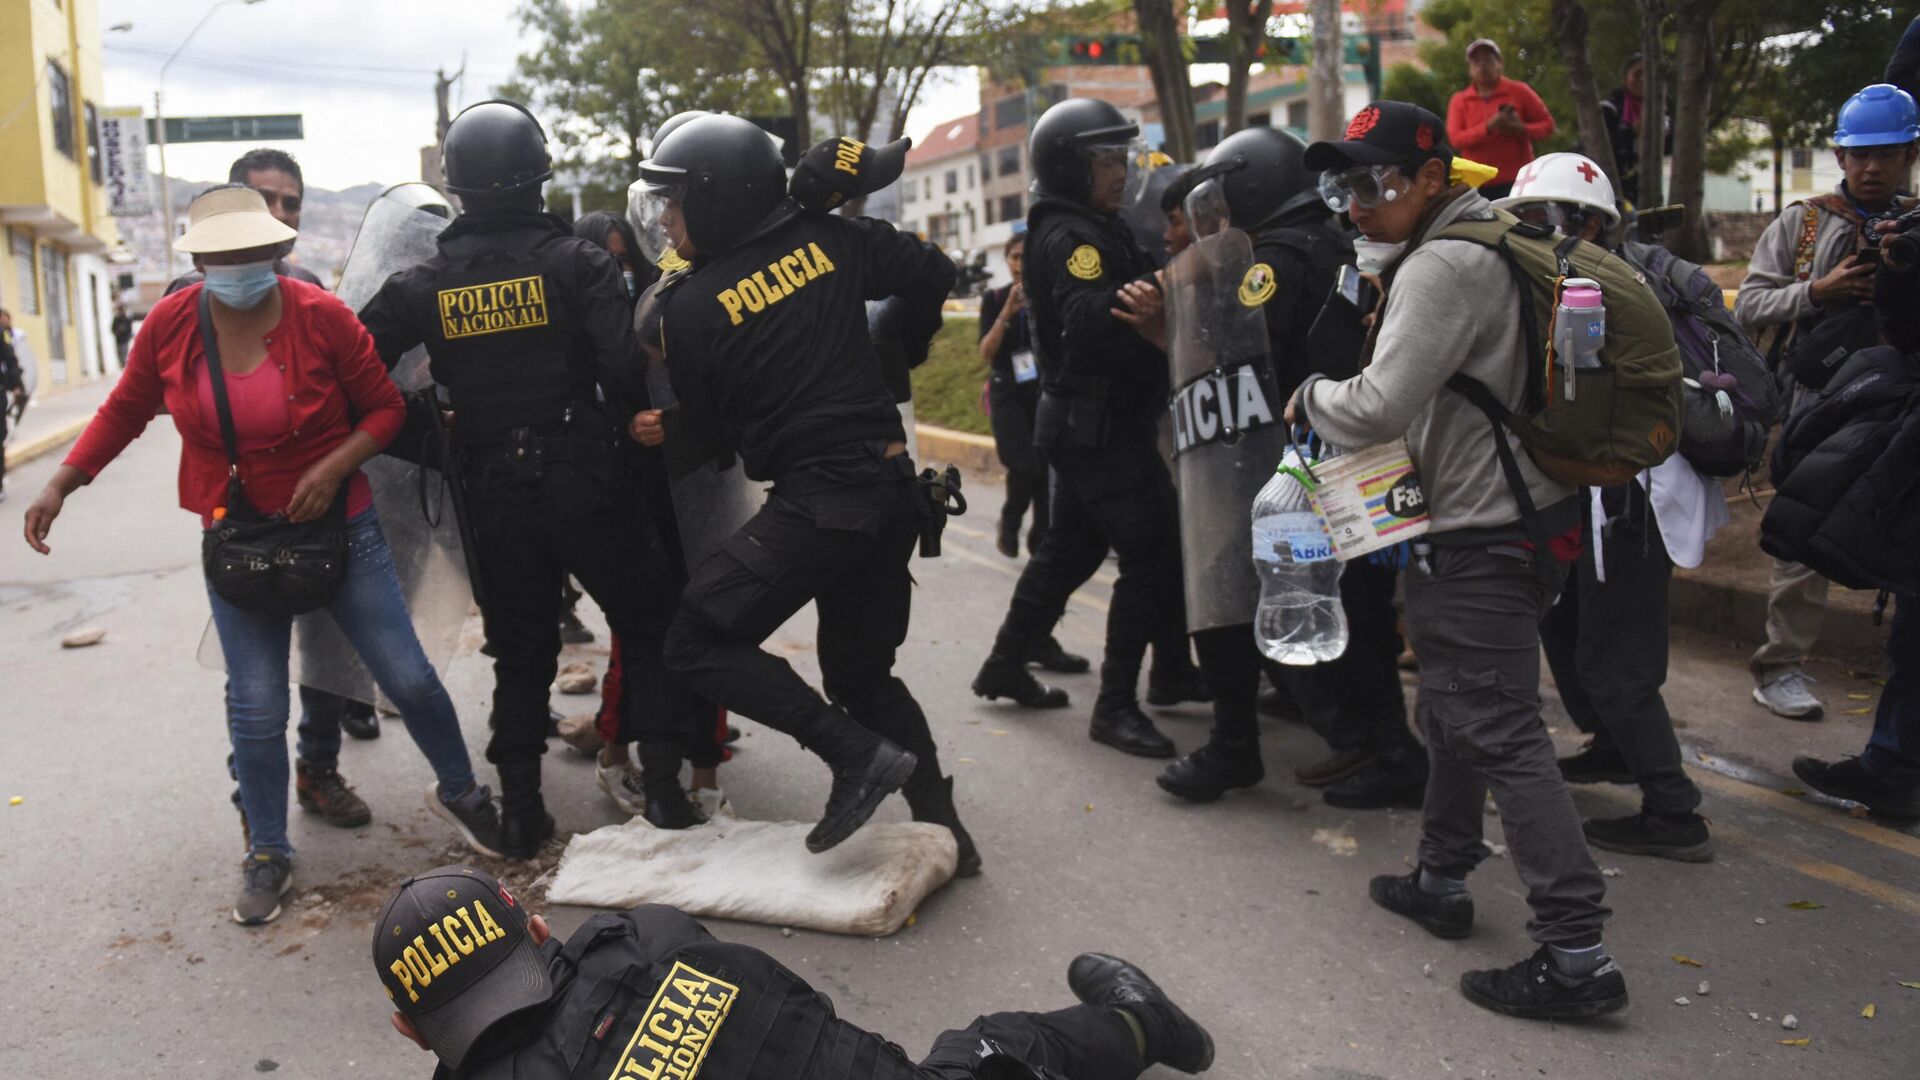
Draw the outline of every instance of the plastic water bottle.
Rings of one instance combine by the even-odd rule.
[[[1302,472],[1297,454],[1290,449],[1278,470],[1257,495],[1252,508],[1252,549],[1262,588],[1253,628],[1260,648],[1267,657],[1284,664],[1305,666],[1337,658],[1347,647],[1348,631],[1339,589],[1342,564],[1334,557],[1332,542],[1322,521],[1313,509],[1306,487],[1291,470]]]
[[[1606,333],[1606,321],[1603,297],[1599,284],[1591,279],[1570,278],[1564,284],[1556,311],[1554,329],[1554,348],[1564,370],[1563,381],[1565,397],[1571,401],[1574,396],[1574,370],[1601,368],[1599,354],[1604,344]]]

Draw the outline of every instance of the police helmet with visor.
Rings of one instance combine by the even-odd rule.
[[[475,104],[461,111],[450,124],[442,141],[442,161],[448,191],[465,196],[507,195],[538,187],[553,175],[553,169],[542,126],[522,104],[504,100],[492,100]]]
[[[1073,97],[1049,107],[1034,125],[1029,138],[1029,159],[1033,175],[1032,190],[1037,195],[1059,198],[1086,205],[1095,203],[1095,166],[1104,170],[1124,163],[1126,178],[1115,195],[1115,209],[1135,204],[1146,187],[1146,177],[1154,162],[1136,123],[1126,118],[1113,104],[1096,99]]]
[[[779,146],[769,133],[741,117],[718,114],[689,120],[658,142],[651,157],[640,164],[640,179],[629,188],[629,217],[644,255],[657,265],[663,252],[688,240],[699,255],[717,255],[736,247],[790,215],[793,209],[787,197],[787,179]]]
[[[1192,187],[1185,200],[1186,218],[1195,236],[1210,235],[1229,225],[1252,232],[1320,199],[1316,175],[1304,165],[1306,145],[1290,133],[1267,127],[1240,130],[1217,145],[1187,181]]]

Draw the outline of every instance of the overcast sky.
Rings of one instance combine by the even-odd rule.
[[[466,61],[467,77],[454,93],[454,106],[488,97],[493,86],[511,75],[516,56],[527,47],[514,14],[519,0],[264,0],[256,5],[229,4],[213,15],[167,72],[164,103],[169,116],[299,113],[305,117],[305,140],[281,145],[299,159],[309,183],[334,190],[370,181],[389,183],[418,178],[418,150],[434,138],[433,72],[441,66],[450,73]],[[142,105],[151,116],[158,72],[163,62],[213,4],[213,0],[99,0],[106,105]],[[939,121],[971,113],[978,104],[972,74],[958,71],[945,85],[924,96],[907,127],[917,137]],[[223,180],[228,163],[246,146],[234,142],[169,146],[168,172],[188,179]],[[105,30],[121,22],[133,24],[123,32]]]

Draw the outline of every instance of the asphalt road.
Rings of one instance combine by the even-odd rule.
[[[1463,969],[1513,962],[1529,952],[1521,887],[1504,859],[1491,858],[1472,881],[1481,919],[1472,939],[1441,943],[1365,900],[1370,875],[1403,871],[1417,833],[1417,814],[1331,810],[1289,777],[1321,749],[1305,729],[1275,724],[1265,735],[1269,780],[1209,808],[1177,805],[1151,783],[1158,764],[1126,757],[1085,739],[1093,677],[1067,678],[1072,710],[1030,715],[976,701],[966,689],[1009,593],[1018,565],[994,553],[987,532],[998,492],[979,487],[975,514],[947,532],[948,557],[916,565],[918,613],[900,668],[930,713],[987,871],[933,895],[910,928],[882,941],[716,922],[717,935],[763,947],[830,994],[843,1015],[920,1052],[938,1031],[985,1011],[1065,1006],[1067,961],[1088,948],[1136,958],[1215,1032],[1218,1077],[1341,1080],[1372,1077],[1915,1077],[1919,1069],[1920,975],[1920,838],[1780,790],[1791,753],[1856,751],[1865,739],[1873,676],[1821,668],[1834,719],[1808,726],[1768,718],[1748,701],[1740,648],[1699,634],[1677,637],[1670,700],[1695,754],[1721,854],[1697,867],[1603,853],[1615,915],[1606,939],[1630,980],[1632,1009],[1596,1022],[1552,1025],[1509,1020],[1470,1006],[1454,988]],[[375,810],[372,826],[342,832],[295,813],[296,895],[277,924],[249,931],[228,920],[241,842],[225,776],[220,675],[193,660],[207,615],[193,520],[174,505],[177,439],[164,419],[66,511],[44,560],[18,542],[21,514],[56,459],[21,468],[0,511],[0,795],[22,800],[0,807],[0,890],[14,930],[0,937],[0,1076],[30,1080],[119,1074],[161,1077],[425,1077],[431,1061],[391,1032],[367,954],[371,920],[395,879],[459,854],[420,796],[431,775],[394,723],[379,742],[347,744],[342,768]],[[788,740],[754,726],[722,778],[743,817],[810,819],[824,800],[827,774]],[[566,831],[617,821],[583,758],[556,747],[547,767],[549,802]],[[469,650],[447,672],[477,758],[484,743],[488,668]],[[1061,633],[1069,648],[1097,653],[1109,571],[1079,595]],[[1183,749],[1204,740],[1207,714],[1191,707],[1159,714]],[[805,614],[774,640],[810,678],[816,676]],[[1578,802],[1594,814],[1631,811],[1630,791],[1582,789]],[[61,634],[88,625],[108,631],[100,646],[62,651]],[[550,912],[563,933],[590,912]],[[603,663],[604,647],[573,651]],[[906,816],[894,799],[880,817]]]

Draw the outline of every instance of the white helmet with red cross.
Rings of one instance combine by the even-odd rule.
[[[1498,208],[1512,210],[1523,205],[1538,203],[1570,203],[1602,212],[1612,224],[1618,224],[1620,217],[1612,184],[1605,173],[1590,159],[1576,153],[1553,153],[1535,159],[1521,168],[1509,195],[1492,203]]]

